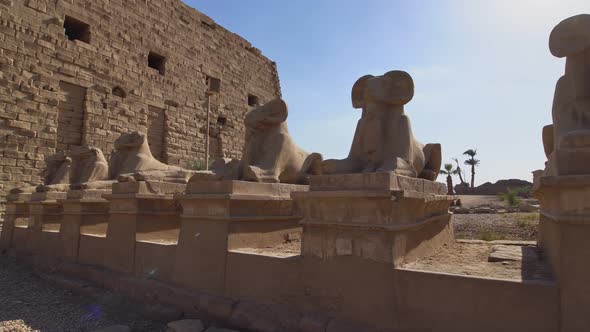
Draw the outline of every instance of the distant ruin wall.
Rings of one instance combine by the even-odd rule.
[[[459,184],[454,187],[455,193],[459,195],[497,195],[508,192],[508,190],[520,190],[520,193],[524,195],[528,195],[528,193],[533,184],[533,183],[524,180],[514,179],[509,179],[507,180],[500,180],[494,183],[487,182],[479,186],[474,188],[470,188],[467,183],[463,184]]]
[[[158,158],[170,164],[186,166],[187,161],[205,158],[206,115],[208,82],[221,80],[221,92],[211,96],[211,123],[210,156],[216,157],[222,154],[239,158],[244,136],[243,115],[256,103],[263,103],[282,95],[276,65],[265,57],[247,41],[217,25],[212,19],[176,0],[0,0],[0,199],[10,188],[37,182],[46,156],[80,143],[93,145],[103,150],[108,156],[119,133],[135,130],[147,133]]]

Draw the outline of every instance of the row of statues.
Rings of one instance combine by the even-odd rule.
[[[43,184],[12,189],[11,194],[39,192],[51,192],[66,191],[70,189],[99,189],[110,188],[114,182],[124,182],[144,180],[153,180],[182,183],[186,183],[194,172],[179,167],[166,165],[155,159],[151,153],[146,136],[137,132],[122,134],[114,143],[115,147],[108,162],[100,149],[88,146],[74,146],[70,151],[60,152],[46,158],[46,167],[43,173]]]
[[[158,181],[184,183],[200,181],[237,180],[272,183],[308,184],[310,175],[379,172],[390,172],[400,175],[434,181],[437,177],[442,161],[440,144],[422,144],[414,137],[409,119],[404,110],[404,105],[412,100],[414,93],[414,84],[410,75],[402,71],[392,71],[380,76],[366,75],[357,80],[352,89],[352,107],[362,110],[348,157],[341,160],[323,160],[322,154],[306,152],[296,144],[290,135],[287,126],[288,106],[281,98],[273,100],[248,112],[245,118],[245,142],[242,152],[242,159],[221,159],[214,161],[211,171],[193,171],[162,163],[153,157],[150,151],[146,135],[136,132],[122,134],[115,142],[115,147],[108,162],[100,149],[85,146],[72,148],[69,152],[61,152],[47,159],[43,185],[13,189],[12,193],[63,191],[70,189],[97,189],[110,188],[113,182],[148,181]]]
[[[18,188],[11,190],[12,194],[39,192],[66,191],[70,188],[72,184],[90,183],[107,179],[109,174],[109,166],[101,150],[92,147],[82,146],[75,146],[71,150],[66,152],[62,151],[50,156],[45,159],[46,166],[42,174],[43,178],[43,183],[37,186],[30,186]]]

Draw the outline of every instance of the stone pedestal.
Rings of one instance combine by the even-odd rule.
[[[23,246],[26,244],[26,234],[29,223],[29,207],[28,203],[31,198],[31,194],[19,194],[17,195],[10,195],[10,196],[5,204],[6,209],[4,219],[2,226],[2,230],[0,233],[0,252],[10,249],[14,244],[15,230],[18,226],[16,244]]]
[[[256,248],[285,242],[289,233],[300,233],[299,219],[294,203],[290,197],[291,192],[308,190],[307,186],[283,184],[259,183],[239,181],[207,181],[190,183],[185,194],[177,196],[182,206],[182,223],[173,275],[175,282],[189,288],[219,292],[223,291],[226,259],[228,250],[244,247]]]
[[[305,193],[293,193],[293,198],[298,202],[303,214],[303,233],[302,254],[307,257],[329,259],[338,256],[357,256],[366,259],[398,265],[418,259],[435,251],[443,245],[454,240],[450,214],[448,209],[454,197],[446,195],[446,188],[444,184],[386,173],[354,174],[315,176],[311,177],[310,191]]]
[[[159,182],[140,181],[134,182],[114,183],[112,189],[112,193],[103,197],[110,201],[109,220],[104,250],[104,265],[112,270],[130,273],[134,271],[134,265],[136,250],[136,241],[146,241],[177,242],[179,229],[178,210],[173,194],[185,191],[186,185],[182,184]]]
[[[72,190],[67,193],[67,199],[59,201],[63,207],[62,221],[60,231],[60,241],[61,249],[60,254],[64,259],[74,262],[78,262],[78,251],[86,253],[91,251],[102,250],[86,243],[94,241],[81,240],[81,235],[85,233],[86,236],[103,238],[106,237],[106,231],[108,223],[109,202],[101,196],[110,194],[112,190]],[[81,263],[90,264],[94,264],[103,263],[87,259],[83,256]]]
[[[561,304],[561,331],[567,332],[578,331],[587,331],[590,324],[590,317],[588,313],[590,306],[590,236],[590,175],[572,176],[541,177],[537,176],[535,196],[540,200],[540,219],[538,243],[543,249],[550,262],[560,288]]]
[[[48,256],[59,256],[60,251],[59,238],[63,208],[59,200],[66,199],[67,192],[43,192],[41,193],[33,193],[29,202],[29,216],[28,235],[26,251],[34,254]]]

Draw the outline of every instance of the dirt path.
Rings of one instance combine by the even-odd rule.
[[[6,255],[0,255],[0,331],[33,331],[37,330],[53,332],[72,331],[91,331],[98,328],[121,324],[131,327],[133,331],[163,331],[166,324],[149,320],[144,316],[140,315],[106,301],[93,301],[74,294],[36,276],[29,268]],[[110,295],[105,294],[105,299]]]

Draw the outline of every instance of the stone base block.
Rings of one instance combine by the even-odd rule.
[[[134,269],[134,262],[136,250],[136,241],[147,241],[164,238],[177,242],[180,225],[179,214],[179,208],[172,194],[183,192],[187,185],[174,183],[142,181],[136,182],[113,183],[112,194],[103,196],[110,201],[109,220],[105,248],[105,266],[116,271],[132,273]]]
[[[23,202],[30,201],[31,199],[32,193],[24,193],[16,194],[10,193],[7,197],[7,202]]]
[[[355,256],[396,265],[415,260],[433,252],[444,244],[454,240],[449,209],[454,197],[446,195],[446,188],[444,184],[386,173],[368,173],[320,176],[311,177],[310,192],[291,194],[300,207],[303,214],[303,233],[302,254],[307,256],[325,259],[338,256]]]
[[[282,184],[260,183],[238,181],[205,181],[190,183],[185,194],[176,195],[182,206],[182,223],[173,275],[177,283],[196,289],[223,290],[224,268],[228,249],[265,246],[284,243],[289,233],[299,233],[300,229],[296,206],[290,197],[291,192],[307,191],[309,186]],[[197,271],[208,271],[208,274],[202,274]]]
[[[37,202],[42,201],[53,201],[65,199],[67,198],[67,192],[36,192],[31,194],[30,202],[31,201]]]
[[[59,231],[47,230],[43,230],[38,238],[41,241],[38,244],[37,249],[39,250],[38,255],[49,257],[60,257],[62,253],[61,239]]]
[[[15,227],[24,227],[28,228],[29,222],[29,210],[28,201],[8,201],[6,205],[6,214],[2,226],[2,230],[0,233],[0,251],[8,250],[12,247]]]
[[[75,200],[92,201],[99,200],[103,201],[104,200],[103,196],[112,193],[112,190],[108,189],[85,189],[81,190],[71,190],[67,192],[66,197],[69,200]]]
[[[12,238],[12,244],[10,248],[14,249],[16,252],[27,253],[33,252],[32,251],[30,237],[28,227],[22,227],[18,226],[14,228]]]
[[[147,194],[166,195],[184,192],[186,188],[186,184],[150,181],[138,181],[136,182],[118,182],[113,184],[112,189],[112,194]]]
[[[314,192],[335,191],[380,191],[404,193],[419,193],[425,195],[442,195],[446,196],[447,188],[445,184],[427,180],[402,176],[386,172],[381,173],[342,174],[334,175],[328,175],[312,176],[310,179],[310,191]]]
[[[59,235],[62,220],[63,206],[57,200],[36,200],[36,198],[44,197],[51,198],[55,198],[60,196],[41,196],[35,197],[34,193],[32,199],[29,203],[29,223],[28,227],[29,239],[29,252],[40,255],[54,255],[56,251],[55,246],[55,241],[51,240],[44,241],[44,238],[53,239],[55,235]],[[61,197],[65,197],[65,193],[63,193]],[[39,194],[48,194],[46,193],[36,193]]]
[[[449,215],[436,217],[423,221],[412,227],[359,227],[347,225],[303,223],[302,253],[304,256],[328,259],[340,256],[354,256],[381,262],[391,263],[396,266],[417,260],[434,252],[445,244],[454,242],[454,235]]]
[[[561,301],[561,331],[586,331],[590,325],[590,318],[587,314],[590,303],[590,267],[589,263],[590,257],[590,175],[570,175],[568,176],[556,176],[538,177],[534,195],[539,199],[541,216],[539,226],[538,241],[550,263],[559,285]]]
[[[196,181],[188,184],[186,190],[187,195],[212,194],[220,194],[231,195],[235,197],[242,195],[253,196],[264,196],[290,198],[291,192],[308,191],[309,186],[303,185],[299,185],[276,183],[259,183],[243,181]]]
[[[164,281],[173,281],[172,275],[174,259],[176,252],[177,243],[159,243],[139,241],[136,244],[136,251],[134,263],[134,274],[141,276]]]
[[[63,216],[60,231],[61,257],[73,262],[77,261],[80,244],[80,235],[86,233],[94,235],[106,235],[106,231],[108,223],[109,202],[101,196],[111,193],[111,190],[72,190],[67,193],[67,199],[58,201],[63,205]]]
[[[104,257],[106,242],[106,235],[92,235],[80,234],[79,247],[77,261],[78,263],[86,265],[99,266],[101,267],[104,266],[105,257]]]

